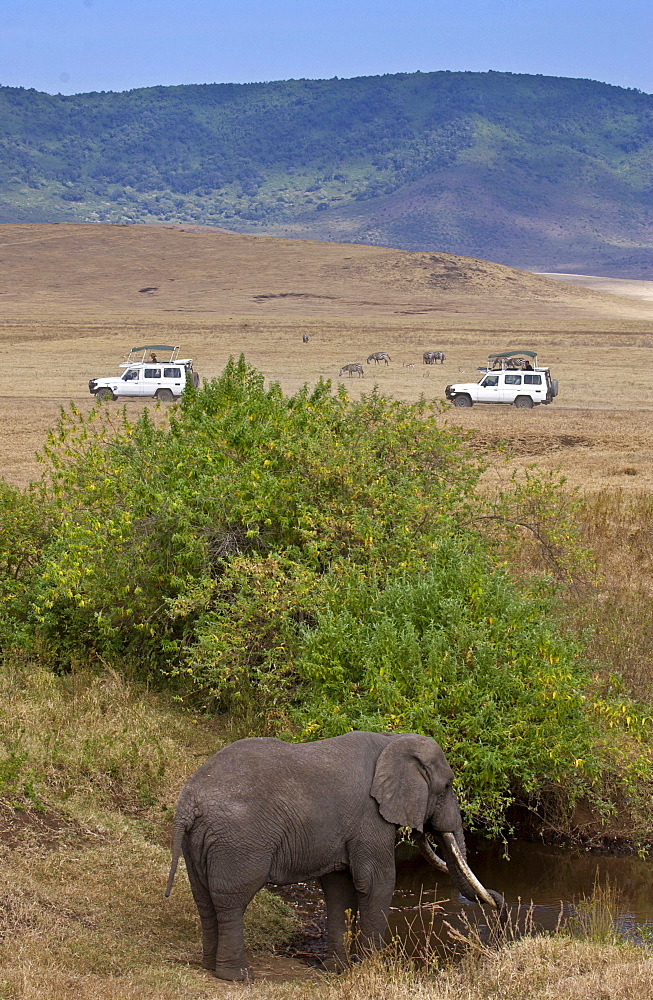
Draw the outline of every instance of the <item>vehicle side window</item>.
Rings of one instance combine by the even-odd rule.
[[[487,376],[484,380],[482,384],[485,387],[494,387],[498,386],[499,379],[499,375],[493,375],[491,376]]]
[[[181,368],[164,368],[164,378],[173,378],[177,379],[181,378]]]
[[[521,385],[521,375],[509,374],[505,374],[505,385]]]
[[[137,381],[139,377],[139,373],[138,369],[132,369],[134,370],[129,370],[125,373],[123,377],[123,381]]]
[[[524,377],[524,384],[533,385],[542,385],[542,379],[541,375],[537,374],[530,375],[526,374]]]
[[[161,369],[159,368],[144,369],[144,377],[152,379],[161,379]]]

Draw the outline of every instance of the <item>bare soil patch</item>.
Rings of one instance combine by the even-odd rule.
[[[0,806],[0,844],[12,849],[29,847],[50,850],[60,850],[73,839],[76,843],[85,843],[100,835],[93,835],[70,818],[51,809],[21,808],[13,808],[5,804]]]

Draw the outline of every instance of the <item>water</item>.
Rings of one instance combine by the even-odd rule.
[[[575,901],[592,895],[595,885],[612,887],[618,899],[617,926],[627,936],[637,937],[637,926],[653,926],[653,862],[630,856],[599,855],[586,852],[516,841],[510,843],[506,859],[502,844],[482,842],[468,844],[468,858],[471,868],[483,884],[502,893],[509,908],[512,926],[517,930],[554,931],[573,914]],[[477,927],[482,940],[488,936],[487,909],[464,900],[447,877],[434,870],[420,855],[402,851],[404,857],[397,864],[397,885],[391,916],[391,930],[412,953],[423,951],[426,945],[440,950],[436,941],[450,938],[443,921],[464,932],[467,921]]]

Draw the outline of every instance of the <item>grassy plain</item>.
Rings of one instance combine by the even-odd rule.
[[[230,355],[244,351],[248,361],[290,392],[321,377],[337,380],[342,364],[364,362],[365,378],[344,378],[349,391],[356,394],[378,385],[381,391],[403,399],[428,398],[443,400],[447,382],[471,380],[489,352],[520,347],[535,349],[560,381],[560,395],[551,407],[527,411],[479,406],[443,417],[475,429],[485,443],[507,442],[517,466],[533,461],[547,468],[560,467],[573,483],[587,489],[650,490],[653,485],[653,383],[649,375],[653,344],[653,306],[645,299],[599,292],[473,259],[362,246],[295,241],[165,227],[55,224],[0,226],[0,345],[6,368],[0,398],[0,417],[11,430],[0,441],[0,469],[7,480],[20,485],[40,471],[32,458],[62,404],[93,405],[86,387],[88,377],[114,373],[130,347],[139,343],[176,343],[193,358],[202,377],[216,376]],[[448,359],[443,366],[423,366],[422,352],[443,349]],[[365,365],[366,356],[381,349],[390,353],[391,365]],[[128,403],[130,412],[152,403]]]
[[[536,349],[560,381],[561,393],[553,406],[529,411],[484,407],[443,412],[442,419],[474,429],[477,446],[488,453],[487,488],[531,465],[561,472],[586,495],[585,531],[607,582],[594,607],[580,606],[577,615],[605,621],[595,640],[595,654],[613,665],[636,693],[650,698],[653,667],[645,639],[650,620],[653,482],[653,390],[649,374],[653,337],[653,308],[647,300],[588,290],[479,261],[366,247],[298,242],[158,227],[0,226],[0,343],[5,366],[0,410],[4,431],[0,443],[0,469],[7,480],[20,486],[41,473],[34,456],[62,405],[92,406],[86,379],[114,372],[130,346],[140,343],[179,343],[205,378],[218,374],[229,356],[244,351],[248,361],[290,391],[319,377],[337,379],[341,364],[362,360],[366,377],[344,380],[352,394],[378,388],[398,398],[442,398],[446,382],[471,379],[489,351],[520,347]],[[1,737],[9,754],[1,777],[10,792],[1,809],[0,849],[7,887],[0,900],[0,997],[11,1000],[83,998],[109,1000],[224,997],[285,998],[454,1000],[653,997],[649,953],[610,941],[528,940],[427,975],[371,962],[340,979],[317,976],[288,959],[259,955],[255,965],[269,981],[245,988],[217,983],[198,967],[198,929],[187,885],[180,872],[170,901],[163,900],[170,812],[182,780],[229,735],[120,679],[110,671],[62,677],[15,668],[2,677]],[[282,915],[260,908],[249,931],[279,942],[289,932]],[[425,367],[420,358],[426,349],[445,350],[445,365]],[[390,366],[365,365],[368,353],[388,350]],[[156,404],[129,402],[132,414],[147,406],[157,415]],[[26,795],[32,807],[15,811]]]

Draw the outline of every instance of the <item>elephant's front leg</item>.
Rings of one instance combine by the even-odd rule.
[[[324,894],[327,911],[327,926],[329,942],[329,956],[324,965],[330,971],[342,971],[349,963],[349,957],[354,933],[358,902],[358,897],[349,871],[341,870],[324,875],[319,880]]]
[[[388,920],[394,889],[394,878],[375,881],[367,892],[362,892],[358,894],[359,910],[359,946],[361,955],[365,955],[382,948],[385,942],[388,926]]]

